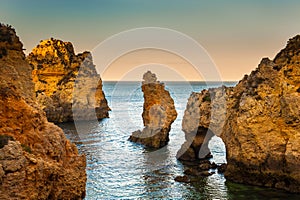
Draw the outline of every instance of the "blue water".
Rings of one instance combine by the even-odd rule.
[[[300,199],[300,196],[290,194],[275,190],[231,183],[226,181],[223,175],[216,173],[206,178],[200,178],[197,182],[188,184],[175,182],[174,178],[179,175],[183,175],[184,166],[180,162],[176,160],[176,154],[184,140],[184,134],[181,130],[181,122],[188,98],[192,91],[200,91],[208,87],[218,86],[215,82],[206,84],[201,82],[187,83],[180,83],[172,82],[166,83],[166,87],[169,91],[175,102],[175,106],[178,113],[178,117],[172,125],[169,144],[164,148],[157,151],[153,151],[147,150],[140,145],[127,141],[133,131],[144,128],[141,115],[143,110],[143,94],[140,88],[142,86],[137,82],[124,82],[120,83],[112,82],[104,82],[103,89],[111,109],[110,118],[97,122],[87,122],[77,123],[76,127],[72,123],[60,124],[69,139],[76,144],[80,152],[85,154],[87,159],[87,183],[86,188],[87,192],[86,199]],[[211,151],[214,156],[212,160],[217,163],[222,163],[226,162],[226,154],[224,145],[221,139],[214,136],[210,142],[209,146]],[[236,83],[225,83],[225,85],[232,86]]]

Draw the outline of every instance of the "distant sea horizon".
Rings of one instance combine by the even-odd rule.
[[[199,84],[207,83],[207,85],[213,85],[215,84],[224,83],[224,85],[229,85],[236,84],[240,81],[239,80],[233,81],[229,80],[223,81],[214,81],[194,80],[189,80],[185,81],[181,80],[180,81],[172,80],[159,80],[159,82],[166,83],[201,83]],[[142,83],[143,80],[102,80],[102,82],[107,83],[115,83],[119,82],[126,83],[138,83],[138,82]]]

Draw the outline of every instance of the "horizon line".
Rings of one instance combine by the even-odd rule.
[[[224,80],[226,81],[212,80],[207,81],[203,80],[157,80],[160,82],[219,82],[217,83],[224,82],[238,82],[241,80]],[[102,78],[102,82],[141,82],[144,80],[103,80]]]

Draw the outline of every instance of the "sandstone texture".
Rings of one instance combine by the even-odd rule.
[[[211,154],[208,145],[209,140],[215,135],[220,135],[222,130],[222,125],[226,116],[226,95],[227,87],[221,87],[219,88],[215,88],[204,90],[199,93],[194,92],[190,95],[183,118],[182,123],[182,130],[184,131],[185,135],[186,142],[182,146],[182,147],[177,154],[177,159],[184,161],[195,161],[203,159],[207,159],[211,157]]]
[[[263,59],[256,70],[239,82],[237,86],[233,88],[227,102],[228,112],[223,131],[221,136],[226,146],[227,152],[227,158],[228,166],[224,175],[230,180],[252,184],[278,188],[293,192],[300,192],[300,90],[300,36],[297,36],[288,42],[287,46],[272,61],[267,58]]]
[[[133,132],[129,139],[134,142],[140,143],[148,147],[155,148],[159,148],[164,146],[168,144],[169,138],[169,132],[171,128],[171,125],[177,117],[177,113],[175,109],[174,102],[169,93],[165,88],[164,84],[157,81],[156,75],[149,71],[144,74],[143,78],[144,80],[142,84],[142,90],[144,94],[144,103],[142,116],[143,118],[144,128],[141,132],[140,130]]]
[[[79,154],[76,146],[67,140],[62,130],[52,123],[49,123],[44,113],[35,102],[34,87],[31,78],[32,67],[26,62],[24,53],[22,51],[22,45],[13,28],[1,24],[0,27],[0,77],[1,81],[0,86],[0,188],[0,199],[83,199],[85,195],[86,174],[85,169],[86,165],[85,156]]]
[[[49,121],[58,123],[76,120],[87,120],[107,118],[109,115],[108,111],[111,109],[107,106],[107,101],[102,90],[102,82],[100,77],[97,73],[93,63],[91,53],[86,52],[75,55],[72,43],[51,38],[51,39],[41,41],[32,51],[27,58],[28,61],[33,69],[32,73],[36,96],[38,102],[46,113],[46,115]]]
[[[207,91],[203,91],[199,94],[194,94],[197,100],[201,104],[195,104],[194,109],[188,108],[186,112],[196,110],[200,115],[195,122],[183,122],[183,129],[187,130],[204,127],[209,129],[211,132],[221,136],[225,144],[227,153],[227,166],[225,172],[226,179],[237,182],[276,188],[292,192],[300,192],[300,35],[289,40],[285,49],[281,50],[277,55],[273,61],[267,58],[263,58],[257,69],[252,72],[249,76],[247,74],[234,88],[219,88],[210,93],[210,98],[208,98]],[[225,112],[225,118],[221,117],[218,121],[211,116],[217,116],[218,111],[213,111],[213,108],[219,108],[220,117]],[[221,90],[224,97],[214,94]],[[192,106],[193,99],[190,98],[188,105]],[[194,114],[188,114],[184,117],[192,117]],[[197,136],[193,143],[198,141]],[[224,98],[226,103],[222,104]],[[213,123],[212,127],[209,123]]]

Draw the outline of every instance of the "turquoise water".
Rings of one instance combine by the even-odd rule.
[[[60,124],[67,136],[71,141],[75,142],[80,152],[86,154],[87,162],[87,194],[86,199],[300,199],[300,195],[293,195],[275,190],[231,183],[226,181],[223,175],[216,173],[206,178],[200,178],[197,182],[188,184],[175,182],[174,178],[179,175],[183,175],[183,166],[180,162],[176,160],[176,154],[184,140],[184,134],[181,130],[181,122],[189,94],[193,91],[200,91],[205,88],[219,85],[215,83],[206,84],[201,82],[187,83],[178,83],[174,82],[166,83],[166,87],[169,91],[174,100],[178,116],[172,127],[170,134],[170,142],[166,147],[157,151],[150,151],[137,144],[129,142],[128,138],[134,130],[143,129],[142,119],[141,115],[143,110],[143,94],[140,88],[140,83],[136,82],[124,82],[120,83],[112,82],[104,82],[104,91],[111,110],[109,119],[105,119],[99,122],[85,122],[77,123],[76,127],[73,123]],[[226,162],[226,154],[224,145],[221,139],[215,136],[210,142],[210,148],[214,156],[213,161],[217,163],[222,163]],[[236,83],[225,83],[225,85],[231,86]]]

